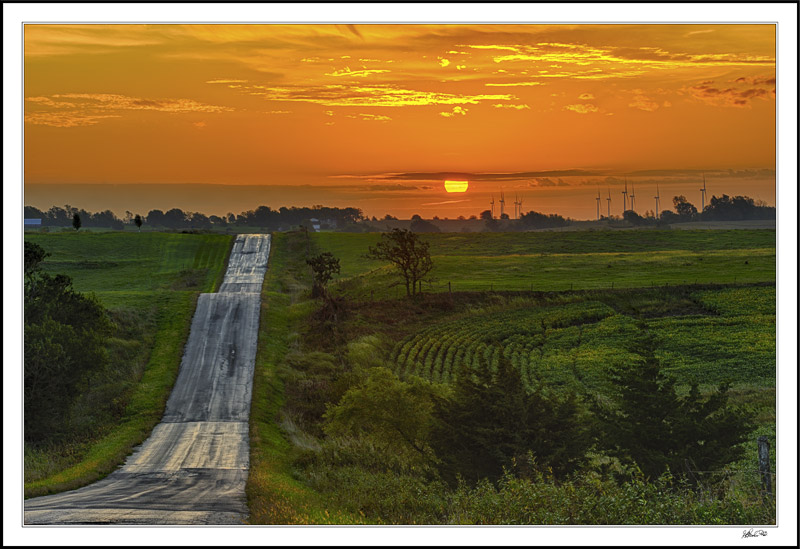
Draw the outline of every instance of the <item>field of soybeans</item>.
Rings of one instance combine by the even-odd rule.
[[[381,331],[391,340],[387,361],[401,378],[415,375],[437,382],[451,382],[461,367],[496,366],[501,354],[519,368],[529,389],[541,384],[588,394],[604,393],[610,367],[639,359],[632,349],[635,338],[644,330],[654,336],[656,357],[684,391],[696,382],[705,393],[728,381],[735,402],[751,406],[765,433],[774,434],[776,367],[776,280],[775,230],[632,230],[517,233],[425,234],[420,237],[429,243],[434,268],[424,290],[445,299],[450,291],[455,304],[482,294],[488,299],[470,306],[455,306],[453,313],[407,319]],[[371,301],[402,299],[405,292],[391,266],[362,257],[381,237],[377,234],[312,234],[315,247],[341,258],[341,272],[333,291],[368,307]]]

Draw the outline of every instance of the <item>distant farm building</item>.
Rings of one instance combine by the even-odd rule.
[[[311,222],[312,228],[313,228],[315,232],[319,232],[321,227],[320,222],[319,220],[315,218],[311,218],[309,221]]]
[[[25,218],[24,221],[24,227],[41,227],[42,223],[42,219],[38,218]]]

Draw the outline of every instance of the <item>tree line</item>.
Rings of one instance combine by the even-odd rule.
[[[122,230],[126,224],[144,225],[159,229],[218,229],[232,226],[258,228],[271,231],[280,231],[319,224],[320,228],[359,232],[380,230],[367,224],[368,219],[359,208],[349,207],[345,208],[327,207],[319,205],[311,207],[282,207],[275,209],[265,206],[235,214],[231,212],[221,216],[211,215],[174,208],[164,211],[153,208],[145,216],[128,211],[122,220],[109,210],[94,213],[66,205],[62,207],[54,206],[44,212],[30,205],[24,207],[24,218],[40,218],[44,227],[100,227]],[[723,196],[713,196],[701,212],[682,195],[673,197],[673,210],[663,210],[658,215],[653,211],[646,211],[643,216],[632,210],[624,211],[622,218],[634,226],[662,225],[694,221],[727,221],[776,219],[776,208],[746,196]],[[490,210],[485,210],[477,217],[485,223],[486,231],[519,231],[563,227],[571,224],[573,220],[557,214],[548,214],[532,211],[522,214],[518,220],[512,220],[504,213],[499,220],[494,218]],[[440,228],[434,223],[416,214],[411,218],[410,230],[417,233],[440,232]],[[388,215],[383,220],[392,221],[398,218]]]
[[[647,225],[666,224],[696,221],[722,221],[763,220],[776,219],[776,207],[767,206],[763,201],[757,201],[749,197],[739,195],[730,197],[724,193],[721,197],[713,196],[701,212],[682,195],[673,197],[673,204],[674,210],[663,210],[656,219],[655,213],[651,211],[642,216],[632,210],[625,211],[623,217],[627,221],[634,225]]]
[[[225,228],[231,226],[256,227],[266,230],[286,230],[303,225],[309,227],[314,219],[325,229],[346,229],[365,219],[361,209],[352,207],[342,208],[319,206],[307,207],[282,207],[275,209],[265,206],[235,214],[229,213],[222,216],[211,215],[174,208],[165,211],[158,209],[150,210],[145,216],[128,211],[122,220],[109,210],[95,213],[67,205],[63,207],[54,206],[44,212],[32,206],[24,206],[24,218],[42,219],[42,226],[53,227],[100,227],[122,230],[127,223],[139,225],[138,221],[153,228],[172,229],[204,229]]]

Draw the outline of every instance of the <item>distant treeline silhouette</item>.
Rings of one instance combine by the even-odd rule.
[[[201,229],[224,228],[232,225],[239,226],[256,227],[271,230],[285,230],[302,225],[318,224],[323,228],[336,229],[352,226],[364,218],[362,210],[357,208],[339,208],[319,206],[310,207],[284,207],[274,210],[266,206],[261,206],[256,209],[243,212],[238,215],[231,213],[220,216],[214,215],[208,216],[199,212],[188,212],[175,208],[165,211],[154,209],[143,216],[145,225],[155,228],[178,229]],[[54,206],[45,212],[31,206],[24,206],[24,218],[41,218],[43,226],[64,227],[71,225],[74,214],[79,214],[83,227],[106,227],[114,229],[122,229],[126,223],[131,223],[135,216],[127,211],[124,221],[109,210],[98,213],[93,213],[67,205],[63,207]]]
[[[682,195],[673,197],[674,210],[663,210],[657,219],[652,211],[643,216],[631,210],[624,211],[624,219],[634,225],[642,225],[665,224],[696,221],[729,221],[752,220],[765,220],[776,219],[776,208],[746,196],[738,196],[730,197],[724,194],[720,197],[713,196],[702,212],[698,211],[695,205],[691,203]]]
[[[320,229],[352,231],[377,230],[365,223],[367,219],[360,208],[349,207],[345,208],[327,207],[319,205],[311,207],[281,207],[276,210],[264,205],[238,214],[230,213],[220,216],[186,211],[176,208],[165,211],[155,209],[142,216],[145,226],[172,230],[225,228],[231,226],[259,228],[265,230],[280,231],[305,226],[319,225]],[[730,197],[724,194],[720,197],[713,196],[701,212],[683,196],[674,196],[673,201],[674,210],[663,210],[657,217],[651,210],[643,216],[631,210],[624,212],[623,219],[636,226],[657,225],[694,221],[727,221],[776,219],[776,208],[745,196]],[[24,218],[41,219],[44,227],[71,227],[75,213],[79,216],[83,227],[100,227],[122,230],[125,224],[132,224],[135,217],[132,212],[127,211],[124,219],[119,218],[110,210],[94,213],[67,205],[63,207],[54,206],[44,212],[32,206],[24,206]],[[481,214],[487,225],[487,230],[520,230],[562,227],[570,224],[572,220],[557,214],[548,214],[532,211],[521,215],[519,220],[510,220],[505,217],[505,224],[492,219],[489,210]],[[435,224],[416,215],[412,219],[411,230],[417,232],[436,232],[440,230]]]

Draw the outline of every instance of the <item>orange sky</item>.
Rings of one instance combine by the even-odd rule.
[[[620,213],[623,179],[637,183],[649,200],[659,183],[664,207],[673,194],[685,194],[699,206],[698,184],[704,172],[712,178],[719,194],[745,194],[775,204],[775,25],[386,25],[25,25],[25,203],[47,208],[50,195],[38,192],[36,184],[115,183],[194,183],[267,186],[262,200],[227,204],[222,212],[219,199],[192,196],[192,206],[160,203],[158,191],[150,194],[142,209],[180,207],[213,213],[239,212],[263,204],[271,206],[324,204],[361,207],[369,215],[467,216],[487,208],[489,195],[503,190],[510,205],[516,192],[526,197],[523,208],[593,219],[597,191],[613,193],[612,213]],[[447,177],[471,181],[467,193],[446,195],[442,183]],[[105,210],[102,191],[71,202],[76,207]]]

